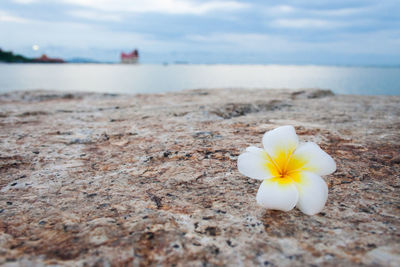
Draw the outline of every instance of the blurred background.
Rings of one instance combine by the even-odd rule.
[[[396,0],[351,0],[325,1],[288,0],[284,1],[190,0],[2,0],[0,4],[0,62],[0,92],[36,89],[136,93],[177,91],[183,89],[228,87],[259,88],[327,88],[339,93],[354,94],[400,94],[400,2]]]

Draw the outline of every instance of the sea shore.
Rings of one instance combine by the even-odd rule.
[[[36,91],[22,91],[0,95],[0,266],[21,266],[64,265],[71,266],[306,266],[400,266],[400,252],[400,96],[374,96],[334,95],[331,91],[314,89],[296,90],[215,89],[211,90],[191,90],[174,93],[130,95]],[[306,216],[296,209],[289,212],[270,211],[257,206],[255,198],[260,182],[243,176],[237,171],[236,162],[238,156],[249,145],[261,146],[261,138],[265,132],[281,125],[293,125],[302,141],[315,141],[336,160],[338,171],[324,178],[329,188],[329,197],[323,212],[314,216]]]

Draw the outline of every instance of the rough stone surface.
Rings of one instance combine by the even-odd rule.
[[[0,96],[0,265],[10,266],[55,265],[80,266],[225,266],[316,266],[400,266],[400,193],[400,104],[400,97],[334,95],[330,92],[319,90],[290,91],[286,90],[198,90],[152,95],[125,95],[47,92],[43,91],[8,93]],[[335,159],[338,167],[335,173],[325,178],[329,187],[329,199],[323,212],[315,216],[306,216],[296,209],[289,212],[270,211],[257,206],[255,198],[260,182],[243,176],[237,171],[236,162],[238,156],[249,145],[260,146],[265,131],[287,124],[295,126],[301,140],[315,141]]]

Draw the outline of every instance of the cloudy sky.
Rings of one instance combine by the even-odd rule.
[[[81,57],[107,61],[118,61],[121,50],[126,52],[139,47],[142,62],[153,63],[184,61],[195,63],[252,63],[307,64],[400,65],[400,0],[285,0],[281,1],[259,0],[248,1],[230,0],[57,0],[0,0],[0,47],[29,56],[44,54],[66,58]],[[33,45],[39,45],[37,52],[32,49]]]

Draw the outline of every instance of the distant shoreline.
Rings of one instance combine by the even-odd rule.
[[[89,64],[98,65],[124,65],[128,66],[147,65],[160,65],[164,66],[173,65],[193,65],[216,66],[220,65],[227,66],[297,66],[310,67],[314,66],[319,67],[332,67],[355,68],[400,68],[400,65],[396,65],[362,64],[308,64],[304,63],[294,64],[296,63],[289,64],[267,63],[254,63],[256,64],[248,63],[193,63],[189,62],[185,63],[181,63],[171,62],[172,63],[164,62],[142,62],[134,64],[124,64],[120,62],[104,62],[100,61],[86,62],[72,62],[67,60],[62,63],[40,62],[4,62],[0,61],[0,64],[10,64],[23,65],[27,64],[44,65],[52,64],[59,65],[63,65],[67,64],[69,65],[73,64],[78,65],[91,65]]]

